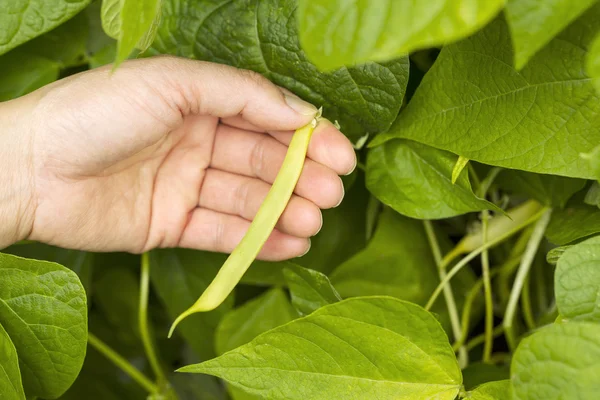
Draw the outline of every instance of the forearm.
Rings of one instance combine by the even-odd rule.
[[[26,102],[18,101],[0,103],[0,250],[14,243],[27,237],[33,225],[34,206],[32,196],[33,190],[32,167],[33,159],[31,153],[32,146],[30,132],[27,128]]]

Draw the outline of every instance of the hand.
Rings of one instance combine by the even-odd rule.
[[[22,163],[12,171],[27,188],[20,201],[19,236],[63,247],[95,251],[143,252],[156,247],[181,247],[230,253],[241,239],[271,186],[283,160],[293,131],[311,121],[316,113],[315,107],[286,92],[257,74],[221,65],[168,57],[125,62],[112,76],[109,67],[78,74],[48,86],[20,99],[0,105],[12,115],[9,137],[18,137]],[[321,209],[335,207],[343,198],[343,185],[338,175],[352,172],[357,161],[351,144],[331,123],[323,122],[314,133],[303,172],[290,203],[260,255],[262,259],[277,260],[300,256],[310,248],[309,237],[317,233],[322,225]]]

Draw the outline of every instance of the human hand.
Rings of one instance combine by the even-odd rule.
[[[243,236],[267,193],[283,161],[293,131],[312,120],[317,110],[257,74],[220,65],[169,57],[158,57],[126,62],[112,75],[109,67],[78,74],[43,88],[27,96],[1,105],[4,129],[9,131],[1,140],[18,140],[19,163],[12,157],[12,186],[21,181],[19,196],[18,230],[11,241],[26,238],[63,247],[95,251],[119,251],[142,252],[159,247],[182,247],[230,253]],[[317,233],[322,224],[321,209],[337,206],[343,197],[343,185],[338,175],[350,173],[357,162],[352,145],[332,124],[323,121],[314,133],[303,172],[292,199],[259,256],[263,259],[278,260],[303,255],[310,247],[309,237]]]

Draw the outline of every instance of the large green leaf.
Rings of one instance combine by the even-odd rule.
[[[403,214],[414,218],[427,219],[435,219],[446,218],[470,212],[488,209],[498,209],[495,205],[474,195],[466,172],[460,175],[456,183],[452,184],[452,171],[456,163],[457,157],[451,153],[412,141],[404,140],[393,140],[369,151],[367,166],[367,187],[380,201]]]
[[[422,222],[404,217],[387,208],[380,216],[378,227],[367,248],[338,267],[331,276],[332,283],[343,297],[378,295],[387,295],[424,305],[439,282],[436,264]],[[456,295],[456,301],[460,308],[464,302],[465,295],[474,282],[474,275],[469,269],[465,269],[452,280],[452,286]],[[449,329],[449,322],[443,297],[439,297],[432,310],[438,314],[444,326]],[[449,248],[447,237],[439,239],[444,248]]]
[[[169,315],[174,319],[193,304],[198,297],[208,286],[218,271],[220,264],[211,261],[211,257],[221,257],[221,254],[179,249],[153,250],[150,255],[151,271],[151,279],[153,286],[167,309]],[[221,306],[210,312],[194,314],[182,322],[178,330],[201,359],[207,359],[215,355],[213,340],[214,333],[220,320],[231,308],[233,304],[233,298],[231,295]]]
[[[493,381],[509,379],[510,375],[509,365],[499,365],[487,363],[481,361],[469,363],[466,368],[462,370],[464,389],[471,390],[485,383]]]
[[[504,0],[435,0],[425,1],[363,0],[299,0],[298,12],[300,41],[310,59],[323,70],[330,70],[346,65],[352,65],[369,61],[384,61],[402,56],[415,50],[442,45],[468,36],[489,22],[504,6]]]
[[[563,208],[569,199],[586,185],[586,181],[582,179],[576,179],[553,175],[539,174],[516,170],[502,170],[495,180],[494,183],[511,193],[523,194],[540,202],[545,205]]]
[[[330,282],[327,276],[317,271],[294,265],[284,269],[284,276],[289,288],[293,305],[298,312],[302,315],[306,315],[311,313],[323,306],[337,302],[342,299]]]
[[[506,9],[506,17],[510,28],[514,50],[514,63],[517,69],[521,69],[531,57],[574,20],[597,0],[507,0]]]
[[[0,254],[0,273],[3,283],[0,287],[0,322],[10,337],[17,351],[25,391],[28,396],[35,396],[52,399],[58,397],[69,388],[79,373],[85,357],[87,340],[87,309],[85,292],[76,274],[70,270],[58,264],[42,261],[30,260],[6,254]]]
[[[506,380],[501,381],[493,382],[486,383],[478,387],[470,393],[469,399],[476,400],[507,400],[511,398],[511,392],[510,381]]]
[[[86,16],[82,13],[55,29],[0,57],[0,101],[9,100],[24,95],[58,79],[61,69],[86,62],[86,41],[88,37],[88,24]]]
[[[393,138],[404,137],[454,152],[470,159],[489,164],[534,172],[586,178],[594,176],[590,167],[580,154],[588,152],[600,142],[600,94],[596,92],[589,77],[584,74],[585,52],[599,28],[600,9],[600,5],[592,8],[537,54],[520,73],[512,67],[512,51],[507,25],[500,17],[479,33],[464,41],[444,47],[433,67],[428,72],[409,104],[388,133],[375,138],[373,146]]]
[[[215,345],[218,356],[243,345],[249,342],[262,333],[291,321],[297,316],[290,304],[288,298],[283,290],[278,288],[274,288],[240,307],[231,311],[224,316],[219,325],[215,337]]]
[[[40,35],[60,25],[72,17],[89,4],[92,0],[9,0],[0,3],[0,54],[5,53],[11,49]]]
[[[290,90],[306,100],[324,108],[324,115],[333,121],[338,120],[344,133],[353,139],[357,139],[367,133],[376,133],[388,129],[396,117],[402,101],[408,78],[408,57],[383,64],[372,63],[352,68],[343,68],[324,75],[309,61],[300,47],[297,36],[295,12],[297,5],[296,0],[164,0],[162,19],[151,53],[168,53],[231,65],[259,72],[277,84]]]
[[[565,245],[577,240],[600,232],[600,211],[599,207],[582,204],[569,206],[563,210],[554,210],[551,220],[546,231],[547,238],[553,243],[557,245]]]
[[[154,39],[160,18],[161,0],[103,0],[101,12],[103,29],[111,37],[118,40],[116,59],[116,64],[120,63],[129,57],[133,50],[137,48],[143,51],[149,47]]]
[[[25,394],[23,389],[19,367],[19,361],[15,347],[10,337],[1,324],[0,325],[0,360],[2,360],[0,364],[0,398],[7,400],[25,400]]]
[[[560,400],[564,399],[591,400],[597,399],[600,388],[600,335],[600,325],[580,322],[571,322],[551,326],[544,328],[523,340],[518,347],[512,359],[511,366],[511,378],[513,389],[513,400]]]
[[[556,302],[561,316],[568,319],[596,321],[600,323],[600,237],[595,237],[568,248],[559,259],[555,273],[555,288]]]
[[[420,400],[424,398],[451,400],[458,394],[462,379],[454,353],[442,328],[433,316],[417,305],[387,297],[349,299],[323,307],[312,314],[262,334],[248,344],[212,360],[182,368],[182,372],[204,373],[221,377],[237,387],[242,387],[248,392],[271,399],[300,400],[330,400],[333,394],[339,400],[363,398]],[[368,339],[377,336],[377,341]]]

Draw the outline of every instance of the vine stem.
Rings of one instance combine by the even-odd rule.
[[[458,311],[451,286],[448,284],[444,286],[444,294],[450,319],[452,329],[455,340],[459,340],[462,336],[462,331]],[[440,279],[442,282],[446,276],[446,272],[442,257],[441,252],[431,221],[425,219],[423,222],[428,240],[437,266]],[[468,353],[465,347],[461,346],[458,351],[458,359],[460,367],[463,368],[468,364]]]
[[[493,322],[493,309],[492,294],[490,270],[488,249],[484,249],[481,254],[482,268],[482,274],[484,290],[485,308],[485,339],[483,353],[483,362],[488,363],[492,354],[493,340],[493,331],[494,327]],[[482,244],[485,245],[488,239],[487,234],[488,229],[489,212],[485,209],[482,213]]]
[[[503,323],[506,338],[512,352],[516,347],[516,339],[512,327],[513,322],[520,295],[536,254],[549,222],[552,211],[551,209],[546,209],[543,214],[537,222],[528,243],[520,263],[510,295]]]
[[[522,223],[474,250],[462,259],[451,269],[440,283],[431,296],[425,307],[426,310],[429,310],[445,286],[460,270],[483,251],[492,247],[505,240],[523,229],[539,219],[546,213],[548,209],[544,208]],[[444,270],[454,257],[450,257],[446,256],[442,263]],[[454,254],[452,252],[448,254]]]
[[[149,289],[150,268],[149,253],[142,253],[141,262],[140,295],[139,300],[139,308],[138,319],[139,329],[143,346],[151,367],[160,384],[166,383],[167,381],[159,361],[158,356],[154,348],[148,325],[148,313],[147,309],[148,305]]]
[[[154,383],[119,354],[112,349],[98,338],[90,332],[88,334],[88,343],[134,380],[148,392],[151,394],[157,394],[160,392],[158,386],[154,384]]]

